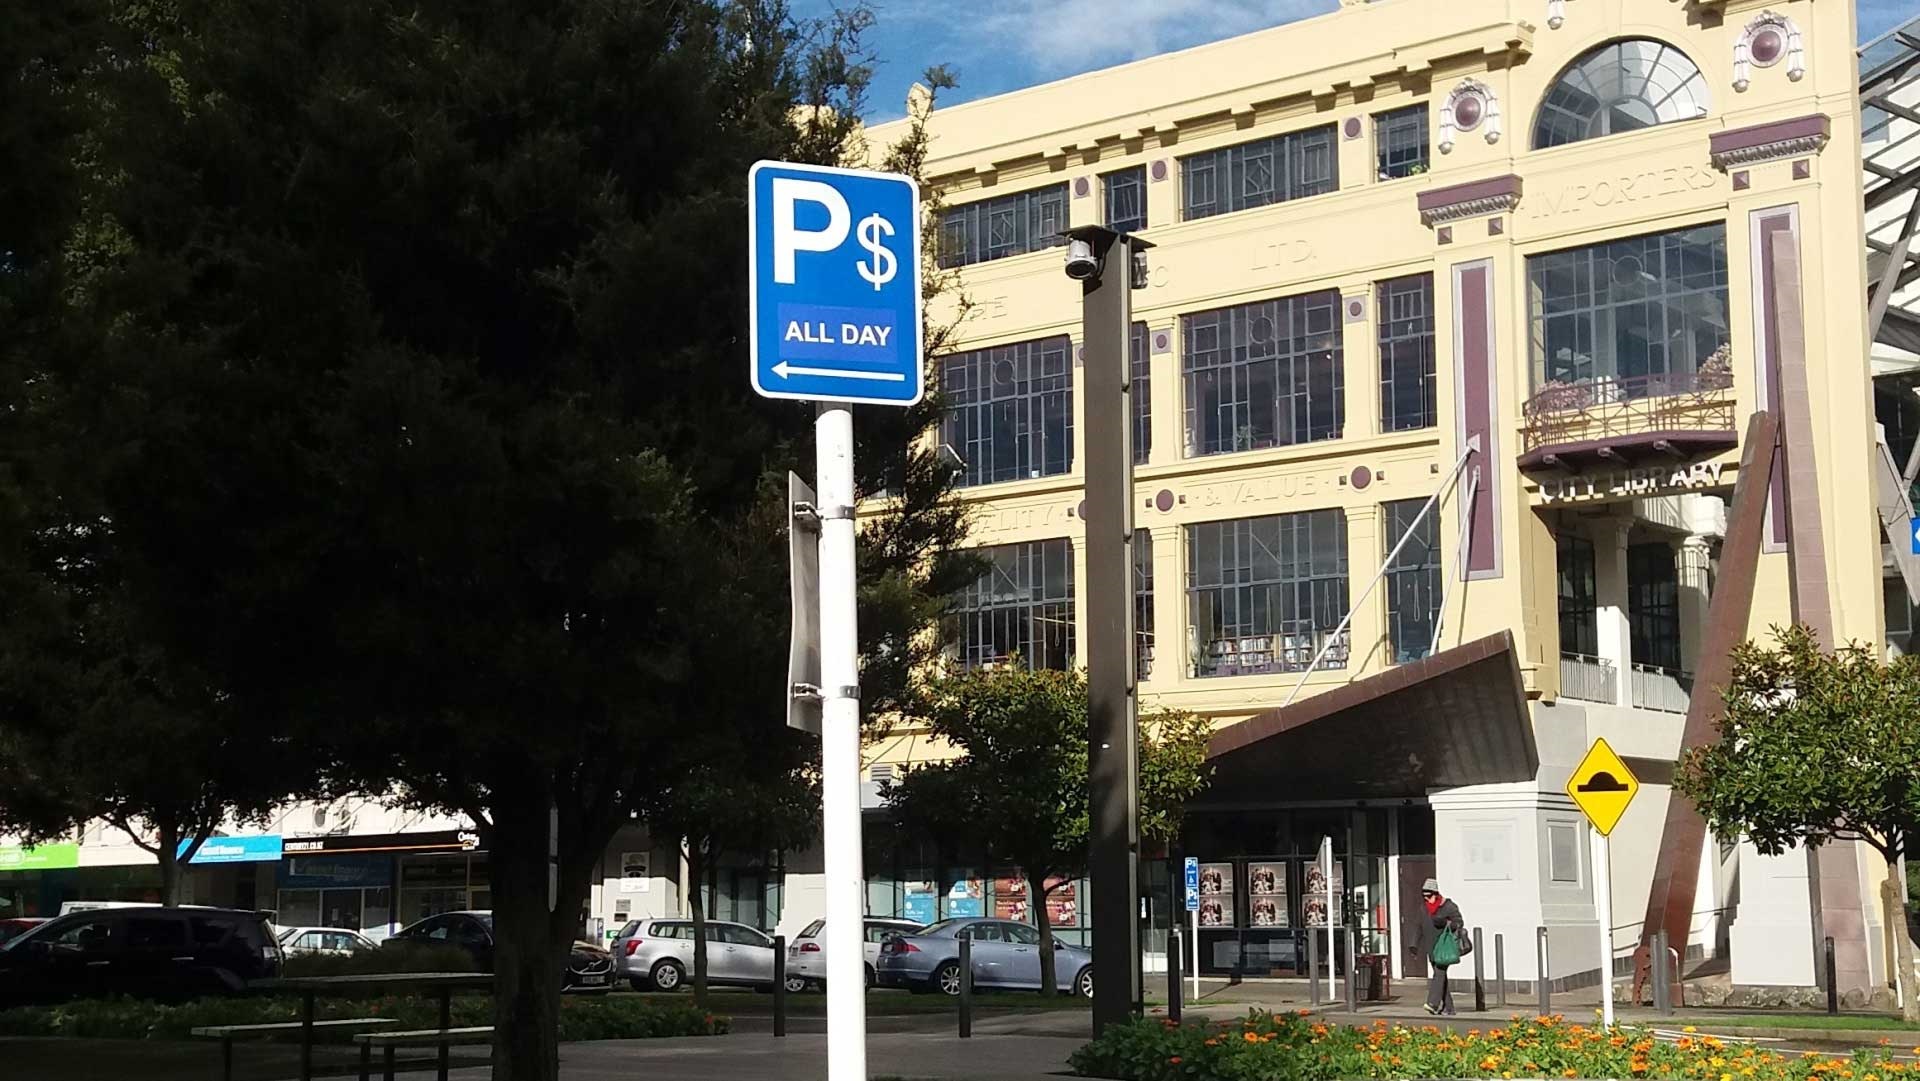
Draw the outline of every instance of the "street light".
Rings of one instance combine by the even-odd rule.
[[[1090,876],[1094,990],[1093,1031],[1130,1019],[1140,998],[1141,958],[1137,909],[1139,844],[1137,805],[1138,764],[1131,543],[1132,523],[1132,418],[1130,376],[1131,291],[1144,285],[1146,240],[1098,226],[1069,230],[1064,272],[1082,285],[1085,389],[1082,420],[1086,462],[1087,659],[1089,695]],[[1124,268],[1123,274],[1106,274],[1108,267]]]

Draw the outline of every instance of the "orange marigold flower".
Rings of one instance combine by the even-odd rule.
[[[1493,1056],[1488,1056],[1483,1058],[1480,1064],[1480,1068],[1484,1070],[1491,1071],[1498,1068],[1499,1064],[1498,1058]]]
[[[1568,1067],[1562,1071],[1562,1076],[1569,1079],[1577,1077],[1577,1070],[1571,1067]]]
[[[1249,1043],[1254,1043],[1259,1042],[1259,1036],[1251,1031],[1249,1031],[1244,1034],[1244,1040]]]
[[[1167,1063],[1176,1065],[1182,1062],[1181,1056],[1170,1056]]]
[[[1310,1009],[1300,1008],[1296,1010],[1297,1016],[1310,1016],[1312,1012]]]

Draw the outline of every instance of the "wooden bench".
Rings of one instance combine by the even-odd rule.
[[[222,1081],[232,1081],[232,1047],[235,1037],[266,1036],[288,1033],[301,1033],[309,1027],[305,1021],[198,1027],[191,1030],[190,1035],[198,1039],[217,1039],[221,1041],[222,1068]],[[386,1018],[354,1018],[311,1022],[311,1029],[340,1031],[364,1029],[399,1024],[397,1020]]]
[[[434,1046],[440,1049],[440,1076],[445,1077],[447,1048],[453,1045],[491,1043],[494,1031],[493,1026],[360,1033],[352,1038],[361,1045],[360,1081],[370,1081],[371,1055],[376,1044],[383,1048],[383,1076],[386,1081],[394,1081],[396,1070],[395,1052],[401,1046]]]

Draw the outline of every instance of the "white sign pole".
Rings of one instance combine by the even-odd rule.
[[[1600,943],[1600,961],[1602,981],[1602,1025],[1610,1028],[1615,1022],[1613,967],[1613,948],[1611,900],[1610,843],[1608,836],[1593,829],[1595,876],[1596,909]]]
[[[1327,941],[1327,984],[1328,1002],[1332,1001],[1337,992],[1335,973],[1337,959],[1335,954],[1336,944],[1335,923],[1336,917],[1333,875],[1333,854],[1332,837],[1324,836],[1322,846],[1322,867],[1326,909],[1325,918]]]
[[[857,629],[852,412],[848,403],[822,402],[816,415],[816,488],[820,513],[819,573],[824,883],[825,923],[841,946],[826,950],[828,1081],[866,1081],[863,937],[863,856],[859,785],[860,719]]]
[[[1197,1003],[1200,997],[1200,953],[1198,933],[1199,929],[1198,909],[1189,911],[1190,927],[1190,946],[1192,994],[1193,1000]]]

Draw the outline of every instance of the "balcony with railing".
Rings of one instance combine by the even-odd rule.
[[[1562,653],[1560,660],[1560,696],[1567,699],[1606,704],[1617,703],[1617,672],[1612,662],[1602,658],[1575,653]]]
[[[1631,667],[1629,678],[1630,702],[1634,707],[1662,712],[1684,714],[1689,707],[1693,678],[1691,673],[1675,669],[1635,663]]]
[[[1523,453],[1518,464],[1523,468],[1548,467],[1579,469],[1602,465],[1623,466],[1645,457],[1692,457],[1724,451],[1737,445],[1733,380],[1730,364],[1722,353],[1714,355],[1696,371],[1679,371],[1627,377],[1606,376],[1574,380],[1548,380],[1523,404]]]

